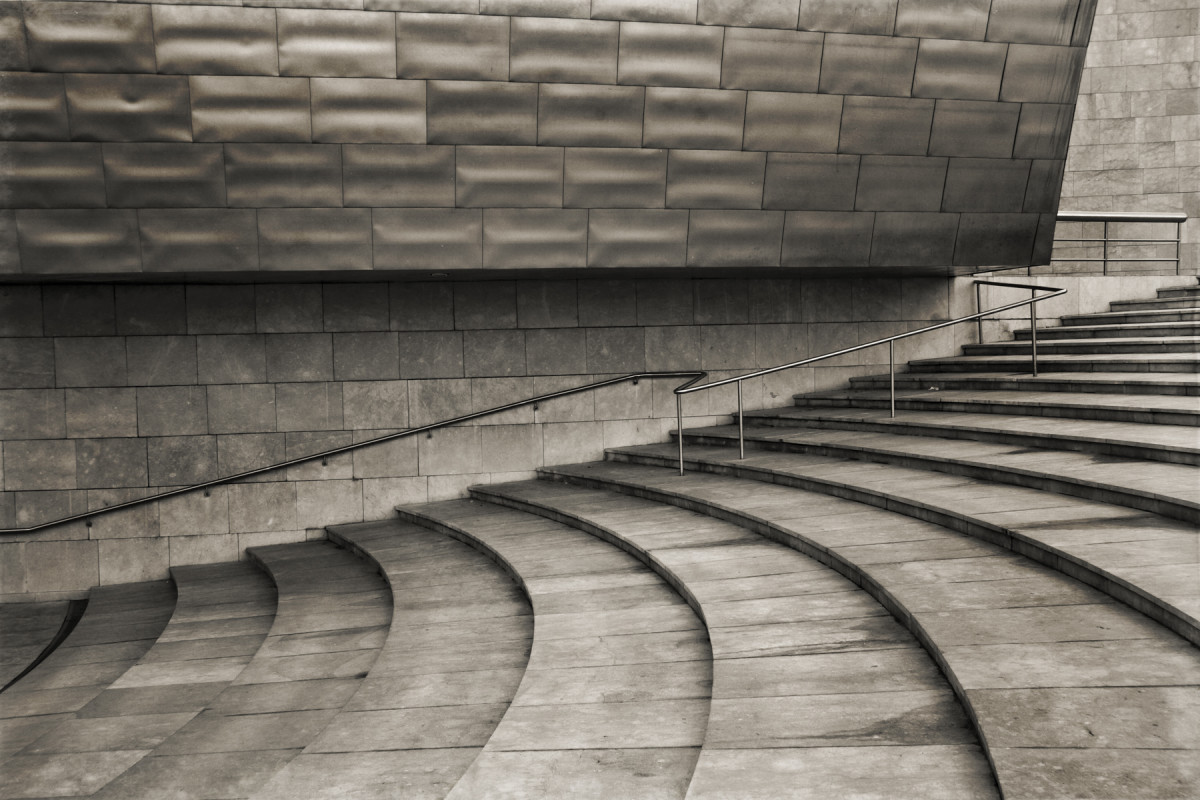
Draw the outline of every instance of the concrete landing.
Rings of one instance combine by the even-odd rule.
[[[68,601],[47,601],[41,602],[0,604],[0,687],[4,687],[20,675],[42,652],[52,642],[64,621],[69,605]]]
[[[948,675],[980,731],[1005,797],[1086,797],[1122,800],[1196,796],[1200,783],[1200,653],[1193,645],[1099,592],[1011,552],[931,524],[842,499],[754,481],[694,473],[681,477],[665,469],[609,462],[543,470],[544,476],[571,483],[633,494],[736,521],[819,557],[867,588],[920,638]]]

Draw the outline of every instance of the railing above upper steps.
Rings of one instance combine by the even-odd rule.
[[[64,524],[83,521],[90,527],[94,517],[196,491],[206,491],[217,486],[232,483],[269,472],[319,460],[326,462],[330,457],[362,448],[424,433],[431,436],[433,431],[522,407],[532,405],[536,409],[539,403],[627,382],[635,384],[644,379],[685,378],[686,382],[675,388],[679,446],[679,470],[683,472],[682,402],[684,395],[737,383],[737,416],[739,431],[739,454],[744,457],[744,417],[742,383],[747,380],[886,344],[889,352],[891,415],[895,417],[895,341],[971,321],[1027,305],[1031,311],[1032,339],[1032,370],[1037,373],[1035,303],[1063,294],[1068,290],[1052,287],[990,281],[976,281],[977,286],[981,284],[1031,290],[1030,298],[877,340],[723,380],[696,385],[709,374],[704,371],[659,371],[634,373],[553,392],[390,434],[192,485],[171,490],[26,527],[0,530],[0,534],[29,534]]]
[[[1175,274],[1180,274],[1182,250],[1182,230],[1189,216],[1182,212],[1094,212],[1060,211],[1057,216],[1058,223],[1083,223],[1080,237],[1055,237],[1055,254],[1051,262],[1066,263],[1101,264],[1101,274],[1110,275],[1110,264],[1144,264],[1148,263],[1173,264]],[[1109,235],[1114,232],[1123,234],[1130,225],[1144,226],[1153,224],[1174,225],[1174,237]],[[1087,235],[1086,223],[1100,223],[1100,235]]]

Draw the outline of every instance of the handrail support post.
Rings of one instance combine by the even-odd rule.
[[[1030,311],[1032,371],[1032,376],[1036,378],[1038,374],[1037,349],[1037,317],[1036,302],[1032,302],[1029,307]],[[1033,290],[1031,294],[1036,299],[1036,290]]]
[[[683,429],[682,398],[682,394],[676,393],[677,417],[678,468],[679,476],[684,476],[684,452]]]
[[[974,285],[976,300],[976,313],[982,313],[982,298],[981,300],[982,291],[980,282],[976,281]],[[983,344],[983,320],[981,316],[980,318],[976,319],[977,335],[977,344]]]
[[[743,403],[742,380],[736,381],[737,391],[737,405],[738,427],[739,449],[739,459],[744,459],[745,455],[744,426]]]
[[[895,357],[894,350],[895,340],[888,340],[889,362],[889,389],[890,411],[890,417],[895,419],[896,413],[895,371]]]

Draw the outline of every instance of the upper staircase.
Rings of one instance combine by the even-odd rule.
[[[254,548],[251,562],[174,569],[172,582],[97,589],[79,623],[52,654],[0,696],[0,798],[689,798],[1102,798],[1120,800],[1200,797],[1200,380],[1194,325],[1200,320],[1200,287],[1191,285],[1038,330],[1039,376],[1028,375],[1030,332],[950,358],[917,361],[897,377],[897,416],[889,416],[888,376],[855,379],[849,389],[799,396],[791,406],[746,414],[742,459],[737,424],[682,431],[686,475],[679,476],[677,443],[611,449],[604,462],[543,468],[538,480],[473,487],[469,499],[405,507],[391,520],[330,527],[327,541]],[[0,618],[15,654],[2,660],[10,676],[55,633],[63,607],[30,605]]]

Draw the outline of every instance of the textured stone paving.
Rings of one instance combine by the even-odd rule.
[[[0,687],[5,686],[24,671],[42,652],[55,636],[63,622],[68,609],[68,601],[48,601],[42,602],[0,604]]]
[[[813,559],[730,523],[640,499],[541,481],[479,488],[477,496],[562,520],[619,542],[643,556],[691,597],[706,623],[714,657],[712,703],[702,750],[686,796],[695,800],[720,797],[773,798],[792,796],[801,785],[835,798],[887,790],[891,795],[931,798],[986,798],[999,796],[975,735],[953,692],[916,639],[855,584]],[[853,762],[845,762],[846,748],[853,748]]]
[[[523,513],[466,501],[402,508],[402,517],[475,541],[518,575],[529,596],[535,616],[534,635],[528,666],[512,703],[482,750],[448,798],[568,797],[575,798],[683,798],[708,722],[712,674],[712,654],[703,624],[670,586],[633,556],[615,546],[558,523]]]
[[[918,634],[952,680],[982,734],[1005,797],[1102,797],[1120,800],[1195,796],[1200,784],[1200,652],[1188,642],[1100,592],[1006,550],[928,523],[849,501],[766,483],[695,473],[680,478],[670,470],[611,462],[544,470],[548,477],[634,493],[739,521],[832,562],[869,588]]]
[[[265,635],[258,647],[246,647],[253,657],[212,658],[201,670],[182,673],[194,676],[194,681],[219,680],[221,688],[194,716],[94,796],[106,800],[156,800],[167,797],[248,798],[294,758],[325,728],[356,689],[378,655],[391,615],[390,593],[365,562],[328,544],[316,542],[255,548],[249,552],[266,568],[277,588],[278,600],[273,619],[258,615],[232,619],[227,626],[211,618],[193,620],[184,635],[206,634],[196,639],[242,639],[248,626],[237,621],[254,619]],[[159,678],[155,665],[149,664],[134,686],[144,686],[177,681],[180,673]],[[196,642],[198,653],[206,646]]]

